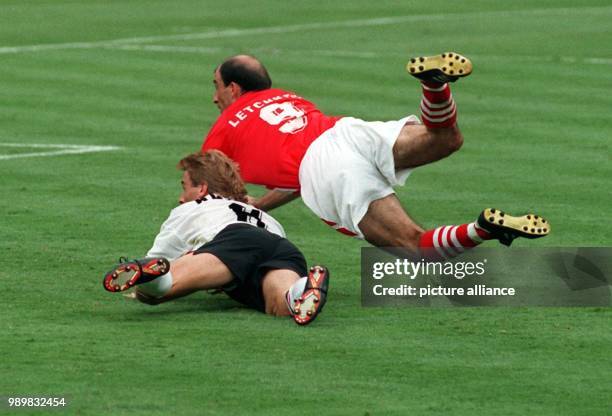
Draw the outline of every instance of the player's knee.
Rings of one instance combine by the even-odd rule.
[[[442,145],[444,156],[447,156],[455,152],[461,148],[463,144],[463,137],[461,133],[458,128],[452,128],[448,129],[444,129],[443,136],[439,138],[439,141]]]
[[[463,143],[463,137],[460,131],[457,129],[458,130],[454,130],[449,139],[449,145],[450,153],[452,153],[458,150],[462,147]]]

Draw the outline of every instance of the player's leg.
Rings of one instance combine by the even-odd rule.
[[[321,311],[326,302],[329,282],[329,271],[324,266],[312,266],[307,276],[301,277],[293,270],[283,269],[272,270],[267,273],[262,283],[262,288],[265,301],[266,313],[278,316],[292,316],[297,324],[304,325],[312,322]]]
[[[311,267],[307,271],[304,257],[300,250],[288,240],[283,238],[277,241],[276,247],[258,267],[266,271],[261,282],[261,287],[265,304],[265,312],[277,316],[284,316],[291,315],[296,323],[300,325],[306,325],[313,321],[322,310],[326,302],[329,283],[329,272],[326,267],[317,265]]]
[[[270,314],[276,316],[288,316],[292,315],[291,309],[289,308],[286,296],[292,287],[302,278],[299,274],[292,270],[284,269],[278,269],[267,272],[262,282],[262,289],[265,302],[265,310],[266,314]],[[298,286],[296,290],[300,297],[305,285],[301,284],[301,291]]]
[[[457,125],[444,128],[433,129],[423,125],[407,124],[402,128],[398,137],[393,147],[393,156],[395,164],[395,168],[399,170],[418,167],[437,161],[450,155],[461,148],[463,141],[463,137]]]
[[[406,214],[395,195],[390,195],[384,198],[371,202],[366,214],[359,224],[360,230],[367,241],[376,246],[383,247],[402,247],[414,254],[419,254],[431,260],[439,260],[452,258],[488,240],[497,240],[506,245],[510,245],[515,238],[522,237],[531,239],[547,236],[550,232],[550,224],[543,218],[537,215],[531,214],[515,217],[495,209],[484,209],[476,221],[458,225],[441,226],[430,230],[424,230],[419,226]]]
[[[104,287],[110,291],[124,291],[135,285],[137,298],[145,303],[157,304],[188,295],[196,291],[222,287],[232,281],[233,277],[229,269],[214,255],[207,253],[197,255],[189,254],[169,263],[165,258],[154,258],[126,261],[119,264],[106,274],[104,280]]]
[[[226,265],[217,257],[209,253],[188,254],[171,263],[170,270],[166,275],[150,282],[138,285],[136,292],[137,298],[145,303],[158,304],[189,295],[197,291],[221,288],[232,281],[233,275]]]
[[[423,125],[406,125],[402,130],[393,148],[394,158],[397,170],[416,167],[433,162],[448,156],[460,148],[463,142],[463,138],[457,124],[457,109],[448,83],[470,74],[472,70],[472,65],[469,59],[451,52],[436,56],[413,58],[407,68],[410,74],[420,79],[422,84],[421,117]]]
[[[419,242],[424,230],[409,217],[395,194],[391,194],[383,198],[371,202],[365,215],[359,223],[359,229],[363,235],[366,241],[375,246],[382,247],[403,247],[414,253],[418,252],[419,248]]]

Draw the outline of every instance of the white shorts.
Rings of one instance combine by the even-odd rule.
[[[382,122],[368,122],[350,117],[340,119],[335,126],[325,132],[310,145],[301,163],[299,173],[301,195],[305,204],[324,221],[343,233],[363,238],[358,225],[365,215],[371,202],[394,193],[393,187],[404,184],[412,169],[396,171],[392,151],[393,146],[405,124],[420,124],[419,119],[413,115],[396,121]]]

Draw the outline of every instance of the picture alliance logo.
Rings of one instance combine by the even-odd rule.
[[[389,262],[375,262],[372,266],[372,277],[377,280],[387,277],[403,277],[413,280],[420,276],[436,276],[453,277],[460,280],[466,277],[477,276],[481,276],[485,274],[486,258],[479,261],[452,262],[426,261],[424,258],[417,262],[411,261],[407,259],[396,259],[395,261]]]

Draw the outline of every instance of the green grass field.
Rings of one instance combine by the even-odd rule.
[[[418,170],[398,193],[409,213],[426,227],[470,221],[487,205],[514,211],[535,210],[550,219],[555,231],[543,241],[517,241],[516,246],[610,246],[610,151],[612,92],[612,7],[609,0],[510,2],[433,0],[426,2],[364,1],[331,2],[165,1],[3,0],[0,4],[0,282],[3,298],[0,307],[0,396],[68,396],[69,407],[54,414],[103,415],[537,415],[610,415],[612,316],[610,308],[361,308],[359,257],[362,243],[333,232],[297,201],[273,212],[310,261],[326,264],[332,269],[332,291],[326,309],[314,324],[305,328],[243,308],[227,298],[202,294],[152,308],[103,291],[100,279],[120,255],[139,256],[148,250],[157,231],[178,198],[180,174],[174,166],[183,155],[196,150],[219,112],[211,103],[213,68],[227,55],[253,53],[265,62],[277,86],[298,92],[328,112],[373,120],[396,119],[418,111],[420,87],[403,69],[409,56],[455,50],[473,58],[475,73],[452,87],[466,141],[462,150],[448,159]],[[119,150],[40,156],[26,154],[66,150],[35,145],[117,146]]]

